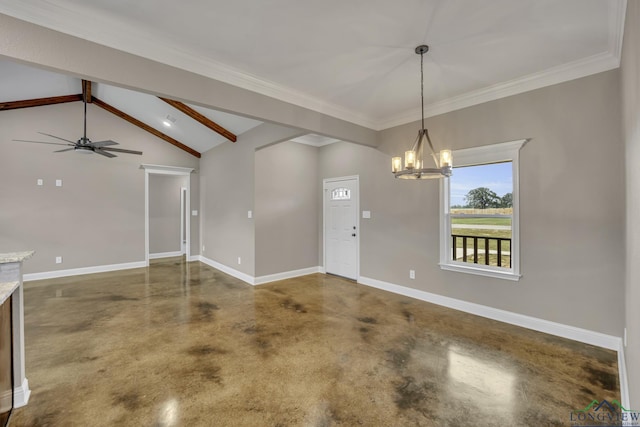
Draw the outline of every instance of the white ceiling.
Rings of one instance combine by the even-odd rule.
[[[226,141],[226,138],[216,133],[154,96],[109,85],[93,83],[92,92],[94,96],[197,151],[202,153]],[[19,64],[0,59],[0,102],[6,102],[83,93],[80,79]],[[193,105],[187,105],[231,132],[238,136],[263,122]],[[163,122],[169,114],[174,121],[170,127],[165,126]]]
[[[146,124],[166,134],[201,153],[206,151],[228,140],[158,98],[154,96],[130,90],[104,84],[96,84],[92,91],[94,96],[103,101],[132,116]],[[237,136],[258,125],[262,122],[201,107],[186,104]],[[168,115],[175,120],[169,128],[163,124]]]
[[[0,12],[66,33],[201,74],[375,129],[380,129],[419,119],[419,58],[414,52],[415,45],[426,43],[432,48],[425,56],[425,96],[428,116],[618,67],[626,0],[318,0],[314,1],[282,0],[261,1],[255,0],[177,2],[165,0],[30,0],[0,0]]]

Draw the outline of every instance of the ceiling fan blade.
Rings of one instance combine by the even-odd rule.
[[[60,150],[53,151],[57,153],[60,152],[65,152],[75,150],[75,147],[71,147],[73,148],[69,148]]]
[[[116,148],[106,147],[102,148],[99,148],[102,150],[118,152],[132,154],[142,155],[143,153],[140,151],[129,150]]]
[[[41,132],[37,132],[39,133],[43,135],[44,135],[57,139],[65,141],[75,145],[76,142],[53,135]]]
[[[95,148],[97,149],[92,150],[96,153],[104,156],[110,158],[117,157],[116,155],[109,153],[100,148]]]
[[[101,147],[113,145],[118,145],[120,144],[116,142],[111,140],[107,140],[103,141],[99,141],[90,143],[95,147]]]
[[[13,141],[21,142],[36,143],[53,145],[70,146],[75,146],[75,144],[67,144],[51,142],[38,141],[28,140],[14,139]]]

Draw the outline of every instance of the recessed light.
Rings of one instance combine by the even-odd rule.
[[[163,122],[163,125],[167,127],[171,127],[176,121],[176,118],[168,114]]]

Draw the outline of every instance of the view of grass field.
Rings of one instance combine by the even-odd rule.
[[[474,218],[465,218],[455,217],[451,219],[452,225],[459,224],[484,225],[510,226],[511,226],[511,218],[507,217],[496,217]]]
[[[451,218],[452,235],[464,236],[468,236],[466,244],[467,248],[467,263],[474,263],[474,241],[473,237],[478,237],[475,250],[478,252],[477,264],[486,264],[486,258],[487,251],[489,256],[489,265],[497,266],[498,238],[511,239],[512,233],[511,227],[512,221],[511,216],[499,216],[495,214],[497,216],[479,217],[465,217],[459,214]],[[511,241],[501,241],[501,266],[508,267],[510,264]],[[461,238],[455,238],[457,261],[463,261],[463,252],[464,240]],[[487,242],[484,238],[489,238],[488,243],[488,249],[486,246]]]
[[[457,208],[451,207],[451,215],[513,215],[513,208],[486,208],[482,209],[468,208]]]
[[[488,264],[498,266],[498,249],[501,253],[500,265],[509,269],[511,259],[512,217],[513,213],[512,200],[513,185],[512,176],[512,166],[510,162],[483,164],[455,168],[450,181],[450,196],[451,232],[457,261],[463,261],[463,249],[466,245],[466,263]]]

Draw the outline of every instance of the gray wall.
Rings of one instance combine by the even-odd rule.
[[[181,221],[181,192],[183,187],[186,188],[186,177],[168,175],[150,174],[149,179],[149,253],[153,254],[180,251],[182,246],[180,241],[182,224]]]
[[[626,287],[625,291],[626,311],[626,322],[628,343],[625,354],[630,390],[631,408],[640,408],[640,312],[636,303],[640,300],[640,239],[640,196],[640,128],[640,2],[630,1],[627,8],[621,69],[622,79],[623,121],[624,137],[626,145],[626,226],[627,230],[626,251]]]
[[[203,256],[251,276],[255,276],[255,231],[254,220],[247,217],[248,210],[254,210],[254,195],[255,149],[294,138],[304,133],[299,130],[265,123],[241,135],[235,144],[228,143],[222,144],[204,153],[200,161],[200,183],[202,218],[201,242],[204,247]],[[238,257],[242,259],[238,265]]]
[[[256,276],[260,276],[318,266],[318,252],[319,236],[317,231],[321,207],[318,203],[320,185],[318,174],[318,148],[291,142],[284,142],[256,151],[255,156],[255,226]]]
[[[616,70],[476,106],[428,119],[427,124],[436,147],[458,149],[532,137],[521,153],[521,280],[517,282],[439,270],[439,183],[435,181],[411,181],[395,180],[390,173],[390,156],[402,152],[415,140],[419,124],[415,123],[383,131],[379,150],[347,143],[337,144],[321,148],[320,177],[360,174],[361,210],[371,210],[372,219],[361,219],[361,275],[450,297],[621,337],[623,324],[624,258],[624,149],[620,128],[619,72]],[[410,280],[408,276],[409,269],[416,269],[416,280]]]
[[[144,261],[144,172],[139,165],[145,163],[197,168],[198,159],[162,141],[98,107],[88,105],[88,136],[94,140],[113,139],[124,147],[144,151],[143,157],[123,154],[111,159],[96,155],[84,155],[71,152],[53,153],[57,146],[11,142],[12,139],[42,139],[37,130],[74,140],[82,134],[82,102],[0,112],[0,192],[2,199],[0,213],[0,252],[34,249],[37,253],[25,265],[25,273],[43,272],[66,269]],[[192,221],[192,238],[194,254],[198,254],[198,218]],[[192,197],[198,209],[197,181],[192,191]],[[63,179],[63,187],[54,187],[55,179]],[[63,256],[63,264],[55,264],[55,256]],[[35,186],[38,178],[44,179],[44,187]]]

